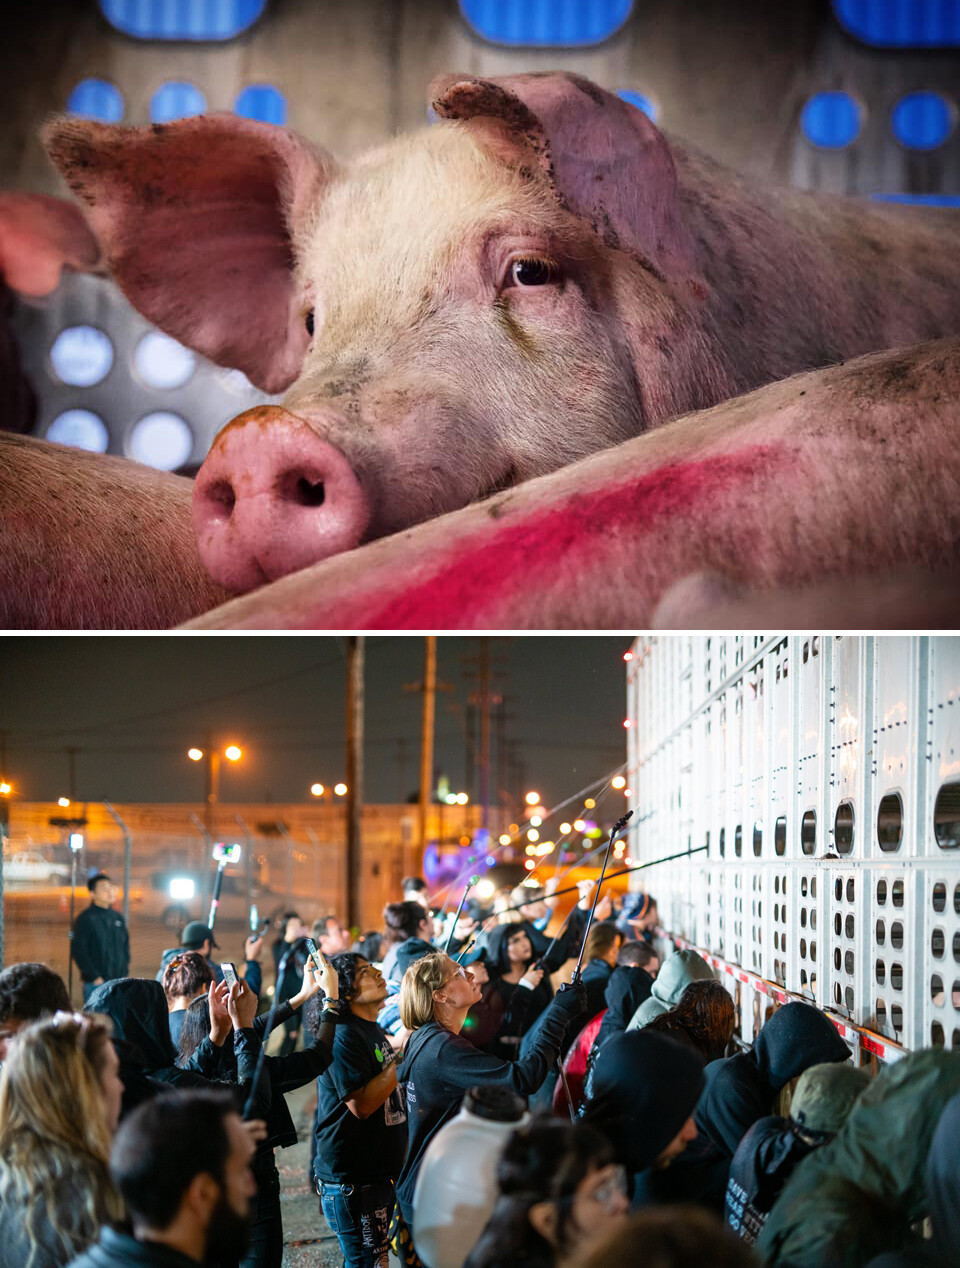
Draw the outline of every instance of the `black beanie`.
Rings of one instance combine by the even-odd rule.
[[[584,1118],[604,1133],[612,1143],[620,1161],[633,1174],[648,1168],[677,1135],[693,1112],[704,1085],[703,1064],[699,1054],[690,1046],[660,1033],[642,1030],[617,1034],[605,1045],[596,1061],[593,1084],[594,1094],[586,1109]]]

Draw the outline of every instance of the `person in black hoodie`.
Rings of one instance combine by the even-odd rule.
[[[698,1137],[697,1144],[671,1173],[671,1180],[677,1186],[672,1199],[696,1201],[722,1215],[731,1161],[747,1130],[759,1119],[773,1113],[779,1092],[812,1065],[849,1060],[850,1050],[826,1015],[810,1004],[794,1001],[778,1009],[763,1027],[749,1051],[709,1063],[705,1072],[706,1086],[695,1115]]]
[[[271,1089],[265,1137],[259,1141],[252,1165],[257,1184],[248,1250],[242,1261],[243,1268],[281,1268],[283,1239],[279,1176],[275,1161],[275,1149],[296,1145],[298,1137],[284,1095],[310,1082],[329,1067],[332,1057],[339,992],[337,972],[326,960],[321,974],[309,964],[304,968],[301,989],[275,1010],[274,1029],[303,1006],[305,1030],[316,1037],[301,1051],[263,1059],[263,1072]],[[218,997],[214,994],[215,1012],[211,1017],[208,997],[195,1000],[188,1010],[181,1037],[180,1064],[187,1064],[197,1053],[197,1068],[209,1079],[237,1085],[239,1074],[231,1032],[224,1027]],[[259,1040],[265,1040],[268,1015],[254,1019],[253,1028]],[[313,1005],[321,989],[325,995],[320,1019]]]
[[[605,991],[606,1006],[599,1029],[588,1054],[583,1084],[585,1100],[592,1095],[593,1070],[600,1051],[613,1036],[623,1032],[639,1006],[650,996],[654,979],[642,964],[657,962],[654,954],[645,942],[624,943],[618,954],[617,966],[610,975]]]
[[[535,963],[532,943],[525,923],[502,924],[491,931],[484,957],[490,980],[481,990],[481,1001],[489,1018],[495,1023],[494,1033],[483,1046],[485,1051],[504,1060],[516,1060],[523,1034],[548,1005],[553,993],[549,980]]]
[[[91,905],[77,916],[71,936],[71,954],[80,971],[82,982],[84,1004],[96,987],[109,980],[125,977],[129,970],[130,954],[129,935],[122,915],[112,908],[118,894],[115,887],[106,873],[98,872],[88,879],[88,888],[91,898]]]
[[[424,1152],[438,1130],[457,1113],[466,1090],[479,1085],[504,1085],[526,1098],[543,1084],[568,1024],[582,1013],[586,994],[580,981],[562,988],[541,1015],[540,1040],[526,1056],[517,1061],[506,1061],[481,1051],[460,1035],[465,1017],[481,994],[470,971],[440,952],[416,961],[405,977],[401,988],[400,1009],[404,1026],[412,1032],[407,1043],[399,1073],[400,1084],[406,1090],[409,1138],[407,1154],[396,1188],[398,1209],[407,1228],[412,1228],[414,1188]]]
[[[584,1120],[605,1134],[612,1144],[618,1161],[624,1166],[631,1181],[634,1208],[648,1201],[649,1178],[674,1164],[697,1135],[693,1115],[704,1084],[703,1065],[699,1055],[688,1046],[663,1035],[637,1031],[615,1035],[600,1052],[594,1071],[593,1096],[583,1115]]]
[[[605,921],[593,925],[588,935],[584,952],[584,966],[582,979],[587,991],[588,1001],[586,1022],[603,1010],[606,1005],[605,994],[607,986],[615,970],[620,949],[623,942],[623,934],[614,923]],[[576,1036],[570,1035],[570,1042]]]

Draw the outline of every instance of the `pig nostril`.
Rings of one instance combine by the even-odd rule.
[[[300,505],[306,507],[318,507],[324,504],[325,498],[325,487],[323,481],[312,482],[301,476],[296,482],[294,489],[294,500]]]
[[[228,515],[232,512],[236,502],[236,495],[233,487],[228,481],[222,480],[215,482],[208,486],[207,493],[208,499],[222,505]]]

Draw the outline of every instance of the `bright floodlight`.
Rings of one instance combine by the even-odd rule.
[[[500,835],[499,840],[499,844],[505,846],[510,844],[512,839],[510,835],[506,833]]]
[[[315,783],[311,785],[310,790],[313,796],[319,797],[323,795],[324,791],[324,786],[320,783]]]
[[[84,842],[84,838],[83,834],[79,832],[69,834],[69,846],[72,851],[76,853],[83,849]]]
[[[203,751],[196,747],[192,747],[188,751],[187,755],[190,760],[195,761],[201,761],[204,755]]]
[[[530,791],[525,795],[525,800],[528,805],[537,805],[540,800],[540,796],[538,792],[534,791]]]
[[[173,877],[169,884],[169,889],[170,897],[177,901],[189,901],[194,898],[196,886],[194,880],[189,877]]]
[[[0,795],[8,795],[11,791],[11,786],[8,782],[4,781],[0,781]]]
[[[58,800],[58,806],[65,808],[70,805],[70,799],[65,797],[59,797]]]
[[[334,785],[334,791],[337,796],[344,796],[347,791],[347,785],[341,782]]]
[[[625,787],[626,781],[624,777],[618,775],[611,780],[612,787],[618,789]]]
[[[240,760],[242,756],[242,751],[237,745],[230,745],[224,750],[224,754],[232,763]]]
[[[469,800],[468,794],[465,792],[461,792],[456,795],[455,800],[456,804],[462,805],[466,805]]]

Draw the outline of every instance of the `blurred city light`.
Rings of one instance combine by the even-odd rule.
[[[69,807],[70,803],[70,799],[65,797],[59,797],[58,800],[58,805],[63,808]]]
[[[540,800],[540,796],[538,792],[534,791],[530,791],[525,795],[525,800],[528,805],[537,805]]]
[[[204,755],[202,750],[193,746],[188,751],[187,755],[190,760],[196,761],[200,761]]]
[[[170,897],[177,901],[189,901],[193,899],[195,895],[196,888],[194,880],[188,877],[176,877],[171,879],[169,886]]]
[[[232,762],[238,761],[242,756],[242,751],[237,745],[231,745],[224,749],[224,755]]]
[[[469,795],[465,792],[461,792],[456,795],[455,800],[456,804],[465,805],[469,802]]]
[[[537,815],[532,815],[529,821],[533,827],[540,827],[543,821],[541,816]]]
[[[527,870],[532,870],[537,866],[533,859],[527,859],[524,865]]]
[[[535,829],[530,829],[527,833],[527,839],[532,842],[535,842],[539,840],[539,832]]]
[[[623,723],[624,728],[629,728],[631,724],[631,720],[629,719],[625,719]]]
[[[633,652],[628,650],[623,655],[623,660],[628,662],[633,660],[634,656]]]
[[[9,795],[12,790],[12,786],[6,781],[0,781],[0,795]]]
[[[346,784],[339,782],[334,787],[334,793],[338,796],[344,796],[348,790]]]
[[[323,796],[325,790],[323,785],[320,783],[313,783],[310,788],[311,794],[317,797]]]
[[[559,832],[563,835],[569,834],[571,830],[571,824],[566,822],[559,824]]]
[[[499,840],[499,844],[505,846],[510,844],[512,839],[510,835],[506,833],[500,835]]]
[[[586,826],[586,822],[582,819],[578,819],[574,821],[573,827],[576,831],[581,833],[585,830]]]
[[[612,788],[619,789],[624,787],[626,783],[625,777],[617,775],[611,781]]]
[[[490,879],[483,879],[476,885],[475,890],[477,896],[483,899],[489,899],[495,892],[495,885]]]
[[[584,802],[584,808],[588,810],[596,808],[596,801],[592,798],[587,798]]]

